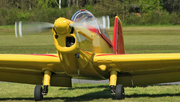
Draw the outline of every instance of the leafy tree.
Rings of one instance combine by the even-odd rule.
[[[140,6],[143,13],[148,13],[156,11],[161,11],[163,9],[161,5],[161,1],[163,0],[137,0],[136,3]]]
[[[162,4],[163,8],[169,12],[170,13],[171,13],[175,12],[180,13],[180,0],[162,0]]]
[[[35,0],[38,4],[40,7],[45,8],[51,8],[58,7],[55,0]]]

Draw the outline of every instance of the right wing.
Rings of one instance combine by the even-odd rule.
[[[52,75],[51,82],[51,86],[67,86],[67,87],[71,86],[71,77],[68,76],[64,71],[61,63],[59,58],[57,54],[0,54],[0,81],[5,81],[21,83],[36,84],[42,84],[43,76],[43,70],[46,69],[47,69],[53,72],[54,74]]]

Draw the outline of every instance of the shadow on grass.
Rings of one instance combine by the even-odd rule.
[[[151,86],[169,86],[176,85],[180,85],[180,83],[173,82],[175,83],[171,82],[173,83],[165,83],[153,84],[147,85],[135,86],[131,86],[134,88],[139,87],[143,87],[143,88]]]
[[[109,86],[107,85],[101,85],[97,86],[89,86],[85,87],[87,86],[83,87],[74,87],[70,88],[72,87],[66,88],[61,88],[58,90],[69,90],[82,89],[87,89],[100,88],[109,88]]]
[[[60,97],[62,96],[58,97],[44,97],[44,100],[47,101],[62,101],[66,102],[73,101],[92,101],[96,99],[96,100],[99,99],[108,99],[112,98],[112,100],[116,100],[114,95],[111,95],[110,91],[109,89],[105,89],[102,91],[93,92],[82,95],[75,97]],[[134,93],[136,94],[129,95],[125,95],[125,98],[132,98],[147,97],[155,98],[158,97],[165,97],[169,96],[171,97],[176,96],[180,96],[180,93],[174,93],[158,94],[142,94]],[[0,98],[0,101],[4,101],[9,100],[7,101],[14,100],[21,100],[28,101],[28,100],[32,101],[30,100],[34,101],[34,98]],[[94,88],[94,87],[83,87],[85,89]],[[73,89],[78,89],[83,88],[81,87],[77,87]],[[99,86],[101,88],[106,86]],[[96,88],[98,87],[95,87],[95,89]]]
[[[69,97],[64,100],[65,102],[74,101],[91,101],[97,99],[106,99],[113,98],[113,96],[111,94],[109,89],[104,89],[106,90],[96,92],[88,93],[80,96],[74,97]]]
[[[106,90],[96,92],[90,93],[75,97],[52,97],[54,98],[50,97],[45,97],[44,99],[45,101],[49,101],[52,100],[50,101],[57,100],[66,102],[73,101],[92,101],[96,99],[107,99],[112,98],[112,100],[115,100],[115,96],[111,95],[109,89],[104,89]],[[140,94],[126,95],[125,98],[132,98],[147,97],[155,98],[158,97],[163,97],[172,96],[170,97],[176,96],[180,96],[180,93],[168,94],[168,93],[166,94]],[[34,101],[34,98],[2,98],[0,99],[1,101],[12,100],[23,100],[25,101],[28,100],[26,101],[30,100]]]
[[[180,96],[180,93],[174,93],[168,94],[170,93],[162,94],[140,94],[134,93],[136,94],[128,95],[124,96],[128,98],[132,98],[145,97],[153,97],[151,98],[155,97],[153,98],[160,97],[165,97],[170,96],[171,97],[176,96]]]
[[[96,92],[90,93],[75,97],[44,97],[45,102],[46,101],[50,101],[57,100],[66,102],[73,101],[90,101],[96,99],[106,99],[114,97],[110,94],[110,90],[108,89],[104,89],[106,90]],[[0,98],[0,101],[5,101],[9,100],[7,101],[14,100],[23,100],[25,101],[32,100],[33,102],[34,98]]]

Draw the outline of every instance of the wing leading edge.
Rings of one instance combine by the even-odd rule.
[[[70,77],[65,73],[63,69],[59,58],[57,54],[0,54],[0,81],[6,81],[22,83],[35,84],[42,84],[43,74],[43,70],[47,69],[53,72],[54,74],[52,75],[51,86],[65,86],[70,87],[71,85],[71,77]]]
[[[121,74],[118,74],[118,83],[120,83],[124,85],[125,86],[141,85],[159,83],[166,82],[170,82],[179,81],[180,73],[180,53],[176,53],[172,54],[99,54],[94,57],[94,65],[98,66],[103,65],[107,66],[106,67],[106,70],[109,71],[112,69],[118,70],[117,71]]]

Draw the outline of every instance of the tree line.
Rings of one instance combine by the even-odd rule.
[[[112,23],[114,19],[114,16],[118,16],[122,19],[123,23],[128,25],[133,24],[137,25],[156,24],[180,24],[180,0],[0,0],[0,25],[2,25],[13,24],[16,20],[29,21],[37,21],[52,22],[57,18],[61,16],[65,17],[70,19],[74,12],[75,13],[77,10],[82,9],[86,9],[92,12],[95,16],[99,16],[108,15],[110,16]],[[113,23],[110,24],[113,25]]]

